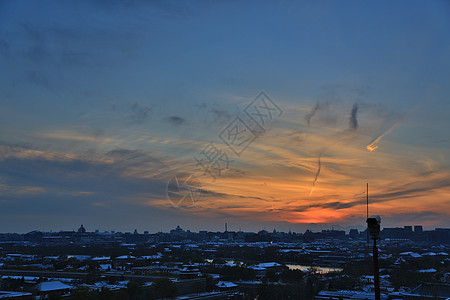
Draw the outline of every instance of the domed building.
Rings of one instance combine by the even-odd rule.
[[[86,230],[82,224],[81,226],[78,230],[78,233],[86,233]]]

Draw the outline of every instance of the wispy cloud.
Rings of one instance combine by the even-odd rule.
[[[113,139],[102,136],[101,131],[96,131],[91,135],[85,135],[74,131],[68,130],[56,130],[54,131],[37,133],[36,136],[43,138],[62,140],[70,140],[82,142],[97,142],[108,143],[114,140]]]
[[[167,118],[166,117],[166,121],[172,124],[172,125],[179,126],[187,122],[186,121],[184,118],[183,118],[179,116],[171,116]]]
[[[318,160],[318,164],[317,171],[315,175],[314,180],[312,184],[312,186],[309,196],[311,196],[315,188],[315,186],[317,182],[318,178],[320,174],[321,168],[321,158],[319,155]]]
[[[390,185],[384,189],[371,195],[371,198],[375,201],[393,201],[411,198],[425,197],[433,197],[435,192],[445,190],[450,188],[450,181],[448,180],[449,172],[441,171],[425,176],[421,176],[420,180],[414,180],[409,177],[407,183],[400,179],[398,181],[390,183]]]
[[[349,120],[350,124],[350,129],[357,129],[358,125],[357,112],[358,114],[359,107],[358,103],[355,103],[353,106],[351,111]]]
[[[0,197],[8,198],[10,197],[14,198],[15,197],[27,196],[44,194],[48,192],[45,188],[37,186],[29,186],[17,185],[13,186],[4,184],[0,184]]]
[[[152,112],[152,108],[135,102],[136,103],[134,103],[130,105],[131,113],[127,114],[127,118],[133,123],[137,124],[141,124],[145,122],[148,118]]]
[[[310,126],[311,120],[317,112],[318,111],[325,106],[328,106],[328,103],[316,103],[315,105],[307,115],[305,115],[305,119],[307,122],[308,126]]]

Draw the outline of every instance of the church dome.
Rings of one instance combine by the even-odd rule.
[[[82,224],[81,226],[78,230],[78,233],[85,233],[86,231],[86,230],[83,226]]]

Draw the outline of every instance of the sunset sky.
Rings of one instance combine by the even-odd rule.
[[[426,230],[450,225],[450,1],[81,1],[0,1],[0,232],[27,232],[33,230],[73,230],[84,224],[87,230],[147,231],[167,231],[177,226],[192,230],[223,230],[226,221],[230,230],[256,231],[261,229],[302,232],[306,230],[365,228],[366,183],[369,183],[370,214],[381,214],[383,227],[423,225]],[[184,184],[178,194],[190,196],[178,201],[170,193],[175,188],[175,179],[193,187],[187,195]],[[209,165],[211,173],[205,172],[206,154],[215,156]],[[234,129],[247,135],[233,140],[230,134]]]

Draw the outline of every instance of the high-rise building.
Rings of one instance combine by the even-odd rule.
[[[350,229],[349,234],[350,237],[356,237],[360,234],[359,233],[358,229]]]
[[[414,232],[423,232],[423,226],[421,225],[415,225],[414,228]]]

